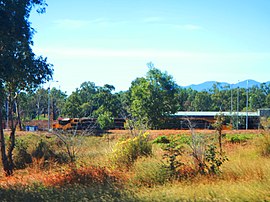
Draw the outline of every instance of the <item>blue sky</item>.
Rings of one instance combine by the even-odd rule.
[[[34,37],[34,50],[36,54],[48,57],[48,61],[54,65],[54,80],[60,81],[50,84],[70,93],[80,86],[81,82],[88,81],[95,82],[99,87],[107,83],[115,86],[117,91],[128,89],[135,78],[144,76],[148,70],[146,63],[152,61],[156,67],[172,75],[177,84],[183,86],[215,80],[221,82],[236,83],[243,80],[252,79],[262,82],[270,81],[270,0],[264,0],[135,0],[131,1],[123,0],[47,0],[48,5],[46,13],[41,15],[32,12],[30,20],[37,32]]]

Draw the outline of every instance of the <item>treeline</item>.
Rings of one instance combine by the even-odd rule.
[[[48,114],[48,104],[54,121],[59,117],[90,117],[99,118],[100,123],[101,121],[109,123],[112,117],[133,119],[151,128],[159,128],[162,119],[167,116],[175,113],[179,111],[246,111],[247,88],[237,88],[231,89],[230,86],[222,86],[218,83],[214,84],[210,90],[206,91],[199,91],[183,88],[177,85],[172,76],[165,72],[162,72],[151,64],[145,77],[137,78],[132,82],[129,90],[115,93],[115,88],[111,85],[97,86],[92,82],[85,82],[78,88],[68,96],[59,89],[52,88],[50,92],[46,89],[40,88],[34,92],[28,93],[22,92],[19,96],[21,113],[21,117],[25,120],[46,118]],[[259,86],[253,86],[248,89],[248,111],[257,111],[257,109],[270,107],[270,85],[263,83]]]

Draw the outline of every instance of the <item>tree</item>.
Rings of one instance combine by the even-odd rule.
[[[149,70],[147,73],[146,78],[137,78],[132,84],[129,90],[130,92],[130,99],[131,103],[130,107],[130,111],[133,117],[137,120],[149,125],[149,127],[154,128],[159,128],[162,121],[167,115],[174,114],[178,109],[178,91],[179,87],[173,80],[172,76],[162,72],[158,69],[154,67],[151,62],[149,65]]]
[[[65,105],[63,110],[63,114],[66,116],[74,118],[80,117],[81,113],[82,113],[80,109],[80,108],[82,104],[79,94],[79,90],[77,88],[76,91],[72,92],[70,96],[66,99]]]
[[[28,90],[36,87],[51,78],[53,71],[51,65],[47,63],[47,59],[40,56],[38,58],[33,52],[31,46],[33,43],[32,39],[34,32],[30,25],[29,18],[31,10],[34,6],[38,6],[40,12],[44,12],[45,0],[2,0],[0,3],[0,68],[0,106],[3,106],[4,100],[7,94],[10,108],[12,108],[18,93],[23,90]],[[6,175],[11,175],[13,172],[13,165],[12,154],[15,144],[15,136],[16,124],[14,124],[13,110],[10,110],[11,130],[9,140],[9,144],[6,146],[4,135],[2,124],[0,125],[1,135],[0,133],[1,149],[1,155],[4,171]],[[0,123],[3,121],[2,110],[0,110]],[[6,147],[8,145],[7,151],[6,154]]]
[[[192,102],[195,98],[196,94],[198,93],[197,91],[190,88],[188,90],[187,88],[184,92],[185,92],[184,94],[182,93],[179,95],[182,97],[181,95],[184,95],[185,100],[184,98],[182,102],[183,104],[183,110],[186,111],[194,111],[194,107],[192,106]],[[180,91],[182,92],[184,91]]]
[[[211,98],[210,94],[206,91],[201,91],[203,92],[198,92],[195,96],[194,100],[192,101],[192,105],[195,111],[210,111],[211,107]]]
[[[33,96],[35,104],[34,106],[30,106],[35,109],[36,109],[36,112],[34,116],[32,116],[32,118],[34,117],[38,119],[39,120],[41,114],[45,114],[46,111],[47,113],[48,103],[48,91],[43,88],[39,88],[34,94],[33,92]]]
[[[63,108],[67,95],[59,89],[53,88],[52,88],[50,92],[50,96],[51,104],[53,116],[53,120],[55,120],[60,116],[63,109]]]

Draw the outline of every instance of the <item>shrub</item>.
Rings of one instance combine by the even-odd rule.
[[[178,177],[176,176],[180,174],[177,172],[178,168],[184,164],[179,160],[179,156],[180,156],[183,154],[184,150],[184,145],[187,141],[187,137],[186,136],[182,136],[174,137],[176,136],[171,136],[168,138],[165,136],[159,136],[161,137],[157,137],[153,142],[154,143],[159,143],[164,152],[163,157],[166,161],[166,167],[168,170],[171,178]]]
[[[145,133],[141,134],[136,137],[127,139],[128,140],[119,141],[115,146],[112,153],[111,158],[110,158],[113,164],[119,167],[124,166],[129,168],[139,156],[147,156],[152,154],[152,145],[148,139],[149,134]]]
[[[48,160],[56,155],[54,153],[51,149],[47,142],[45,142],[41,139],[38,143],[36,147],[32,153],[32,156],[37,159],[45,158],[44,159],[44,160]]]
[[[206,167],[205,165],[206,171],[206,173],[211,174],[219,174],[221,172],[220,169],[220,168],[224,162],[228,160],[229,159],[225,156],[220,154],[220,152],[217,152],[217,147],[214,145],[210,144],[206,150],[205,153],[205,160]]]
[[[233,134],[230,138],[229,136],[229,141],[232,143],[242,143],[247,142],[247,140],[251,139],[251,137],[244,134],[238,134],[234,135]]]
[[[42,166],[44,166],[49,163],[52,162],[56,162],[61,164],[65,163],[69,163],[70,160],[68,155],[66,153],[62,152],[56,152],[49,143],[41,139],[36,146],[32,152],[32,157],[42,164]]]
[[[165,136],[161,136],[157,137],[154,141],[153,139],[153,143],[160,144],[165,144],[170,143],[170,140]]]
[[[26,165],[32,163],[32,159],[31,155],[27,152],[28,146],[28,145],[25,141],[21,139],[17,139],[16,141],[15,148],[14,162],[15,168],[20,169],[22,169],[26,167]]]

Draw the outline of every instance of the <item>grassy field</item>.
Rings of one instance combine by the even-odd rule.
[[[176,158],[183,163],[176,171],[178,177],[171,178],[168,174],[167,163],[164,157],[164,151],[160,145],[151,143],[159,136],[172,137],[183,139],[190,137],[189,131],[180,131],[167,130],[163,131],[149,131],[148,140],[152,147],[151,155],[142,155],[126,164],[115,164],[112,160],[112,155],[115,150],[120,141],[127,141],[129,136],[128,131],[113,131],[100,137],[83,137],[71,139],[70,146],[76,157],[76,162],[71,164],[68,160],[68,156],[63,143],[53,135],[41,133],[18,133],[19,142],[17,147],[26,148],[27,152],[32,156],[32,163],[27,164],[16,170],[13,176],[7,178],[1,173],[0,180],[0,191],[1,201],[270,201],[270,160],[269,156],[262,155],[262,144],[264,136],[258,131],[223,131],[227,134],[223,138],[223,148],[228,159],[222,165],[218,174],[200,174],[195,172],[194,161],[190,154],[190,148],[185,145],[181,148],[184,152]],[[200,135],[215,136],[215,131],[195,131]],[[20,155],[17,148],[13,158]],[[45,155],[38,155],[41,150]]]

